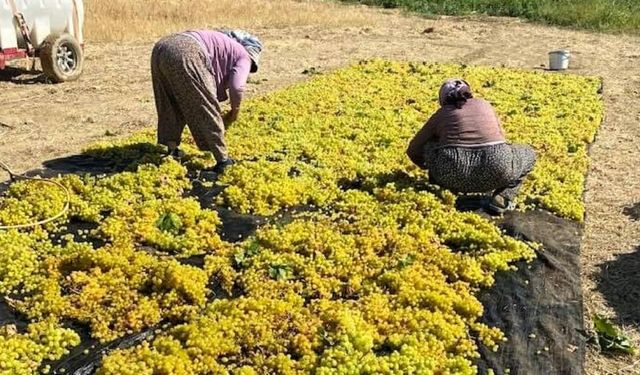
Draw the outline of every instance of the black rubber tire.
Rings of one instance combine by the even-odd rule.
[[[39,56],[44,74],[54,83],[59,83],[76,80],[79,78],[82,73],[84,56],[82,48],[76,39],[70,34],[65,33],[63,34],[50,34],[41,45],[39,49]]]

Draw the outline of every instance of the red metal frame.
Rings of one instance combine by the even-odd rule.
[[[22,58],[27,58],[27,51],[22,49],[14,48],[3,49],[5,50],[0,49],[0,71],[6,67],[6,62],[12,60]]]
[[[5,69],[7,62],[13,60],[23,58],[27,58],[28,54],[25,49],[11,48],[5,49],[0,49],[0,70]],[[82,50],[84,51],[85,46],[83,42],[81,45]]]

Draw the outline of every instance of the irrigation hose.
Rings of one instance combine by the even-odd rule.
[[[68,212],[71,198],[69,190],[65,186],[54,180],[50,179],[35,177],[28,177],[23,174],[21,175],[14,173],[8,165],[1,161],[0,162],[0,169],[4,170],[9,174],[12,181],[19,180],[30,180],[44,182],[52,184],[60,188],[65,192],[66,198],[65,204],[61,211],[54,216],[46,219],[35,222],[17,225],[0,225],[0,230],[23,229],[34,227],[52,222],[60,218]]]

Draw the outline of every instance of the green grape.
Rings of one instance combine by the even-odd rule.
[[[425,173],[411,165],[404,153],[408,141],[438,105],[436,94],[441,81],[450,76],[464,76],[478,95],[492,102],[511,142],[532,144],[540,158],[518,197],[520,209],[540,207],[567,218],[583,220],[582,190],[589,161],[586,150],[604,116],[596,78],[546,74],[509,69],[374,60],[358,64],[247,102],[242,117],[227,134],[232,153],[238,161],[212,187],[221,191],[214,203],[239,212],[274,216],[249,238],[234,244],[222,240],[222,222],[215,210],[203,208],[195,198],[187,197],[192,186],[186,170],[212,165],[212,157],[197,150],[191,137],[185,137],[185,165],[162,156],[153,130],[146,130],[128,139],[90,146],[85,152],[125,171],[106,176],[64,176],[54,179],[70,191],[70,209],[59,221],[24,231],[0,231],[0,296],[31,320],[25,334],[10,326],[0,327],[0,374],[28,374],[47,371],[42,362],[59,359],[80,340],[74,332],[57,323],[70,320],[88,326],[93,337],[105,342],[168,322],[150,340],[128,349],[116,350],[105,356],[98,374],[410,374],[474,374],[479,342],[495,350],[507,339],[499,329],[479,323],[484,310],[478,299],[479,290],[493,285],[496,272],[512,270],[515,262],[533,260],[535,246],[506,236],[490,221],[475,214],[457,212],[453,193],[428,184]],[[14,183],[0,201],[0,223],[9,225],[44,219],[58,213],[67,198],[64,192],[38,180]],[[93,230],[74,229],[77,221],[93,223]],[[203,269],[191,265],[192,257],[204,260]]]
[[[24,334],[18,334],[13,326],[6,326],[0,327],[0,375],[28,375],[36,373],[44,360],[54,361],[69,353],[69,349],[80,343],[80,338],[74,331],[61,327],[56,320],[49,319],[30,324]]]

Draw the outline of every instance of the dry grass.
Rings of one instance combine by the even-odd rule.
[[[139,41],[190,28],[205,28],[238,27],[250,30],[313,26],[332,27],[357,27],[371,24],[370,12],[362,6],[344,6],[333,2],[317,0],[265,0],[261,1],[249,0],[204,0],[196,2],[192,0],[156,0],[152,2],[135,0],[86,0],[86,33],[89,41],[111,42],[118,41]]]

